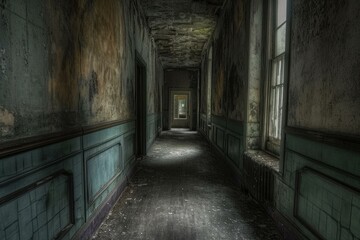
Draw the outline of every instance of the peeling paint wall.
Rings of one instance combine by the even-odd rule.
[[[245,117],[245,98],[247,90],[246,89],[248,60],[247,59],[248,54],[246,16],[247,3],[242,0],[240,1],[229,1],[220,19],[214,35],[214,55],[212,91],[212,113],[217,116],[226,117],[233,120],[243,121]]]
[[[360,2],[355,0],[346,0],[332,1],[320,0],[316,1],[292,0],[291,13],[290,68],[289,83],[287,125],[296,128],[304,135],[297,135],[291,132],[286,132],[283,173],[283,177],[277,181],[276,202],[276,208],[284,215],[306,235],[310,238],[333,239],[360,239],[360,203],[360,196],[358,191],[348,191],[348,189],[360,189],[359,147],[348,148],[352,143],[359,144],[356,140],[360,134],[360,49],[359,41],[360,37]],[[323,136],[323,142],[316,139],[315,135]],[[346,139],[346,143],[342,144],[342,138]],[[307,130],[315,131],[316,135],[311,133]]]
[[[154,43],[150,39],[146,22],[135,1],[110,0],[105,3],[100,0],[57,1],[53,0],[19,1],[3,0],[0,5],[0,142],[26,137],[56,132],[73,127],[117,120],[130,120],[134,118],[135,80],[135,48],[147,65],[148,113],[160,112],[159,93],[159,86],[162,82],[161,68]]]
[[[360,46],[359,42],[360,36],[360,9],[359,2],[355,0],[328,1],[324,0],[307,2],[303,0],[293,0],[291,40],[291,55],[288,124],[295,127],[346,134],[360,135]]]
[[[157,50],[150,36],[146,20],[136,0],[0,0],[0,190],[0,216],[10,216],[0,223],[0,239],[19,239],[23,238],[44,239],[89,239],[120,195],[132,174],[137,161],[135,147],[136,134],[135,107],[135,69],[136,57],[141,58],[146,66],[146,92],[140,93],[147,98],[147,110],[145,135],[146,147],[150,147],[161,125],[160,89],[163,83],[163,69],[158,57]]]

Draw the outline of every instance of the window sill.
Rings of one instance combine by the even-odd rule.
[[[245,155],[254,161],[259,164],[267,167],[274,171],[277,174],[279,174],[280,170],[280,163],[279,158],[273,156],[261,150],[249,150],[244,153]]]

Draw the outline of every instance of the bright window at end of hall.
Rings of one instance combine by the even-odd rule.
[[[188,111],[188,95],[174,95],[174,119],[187,119]]]
[[[268,136],[266,145],[267,149],[277,154],[279,153],[280,148],[282,119],[283,111],[284,76],[285,60],[286,31],[286,18],[287,0],[273,0],[273,8],[271,32],[271,44],[270,65],[269,74],[270,78],[269,87],[268,126]]]

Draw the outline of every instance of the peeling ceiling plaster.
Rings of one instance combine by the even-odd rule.
[[[214,30],[216,24],[218,12],[222,6],[225,0],[139,0],[140,4],[144,12],[148,22],[152,36],[157,46],[160,58],[165,68],[192,67],[199,67],[201,60],[201,54],[204,46]]]

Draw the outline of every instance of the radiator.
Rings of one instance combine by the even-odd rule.
[[[271,205],[273,205],[274,201],[274,184],[275,178],[273,170],[268,166],[261,162],[257,162],[254,158],[249,156],[245,154],[244,157],[244,163],[243,168],[244,166],[245,180],[245,186],[250,193],[257,201]]]

